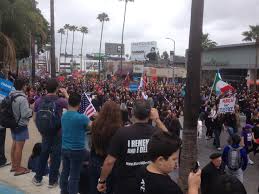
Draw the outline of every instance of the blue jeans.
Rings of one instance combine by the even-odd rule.
[[[37,172],[35,176],[36,180],[38,181],[42,181],[42,177],[44,176],[46,167],[48,161],[49,155],[51,160],[50,162],[49,179],[49,184],[53,184],[57,182],[58,181],[59,171],[61,159],[61,137],[57,136],[49,137],[51,136],[42,136],[42,148],[40,156],[40,160]]]
[[[90,157],[89,169],[90,179],[90,194],[102,194],[97,190],[98,180],[99,178],[101,173],[101,169],[103,165],[104,159],[106,158],[103,158],[97,155],[96,154],[94,151],[92,151]],[[108,176],[108,177],[106,181],[107,191],[106,189],[106,194],[112,194],[113,192],[113,172]]]
[[[6,129],[1,127],[0,128],[0,166],[5,164],[7,160],[5,156],[5,143],[6,133]]]
[[[237,129],[235,129],[231,127],[227,127],[227,130],[231,138],[234,134],[238,133],[237,132]]]
[[[214,129],[214,136],[215,134],[214,140],[214,144],[216,148],[219,148],[220,146],[220,136],[221,132],[220,129]]]
[[[81,168],[84,158],[85,154],[85,150],[68,150],[62,149],[62,161],[63,167],[60,179],[60,182],[61,194],[78,194],[79,183],[80,177],[80,172]],[[68,179],[69,177],[69,181]]]

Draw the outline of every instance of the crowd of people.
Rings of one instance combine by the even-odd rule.
[[[172,180],[168,174],[174,171],[179,165],[182,126],[180,122],[184,107],[184,84],[169,85],[164,83],[150,82],[136,92],[130,91],[123,81],[113,80],[98,81],[93,79],[85,80],[67,80],[59,82],[55,79],[39,79],[32,85],[24,78],[16,78],[14,82],[15,90],[10,92],[11,105],[14,119],[18,125],[11,130],[13,142],[11,152],[11,171],[16,177],[34,171],[35,175],[32,181],[34,185],[39,186],[43,184],[43,176],[49,176],[49,188],[60,187],[61,194],[86,194],[109,193],[121,194],[144,193],[148,194],[163,193],[183,193],[178,185]],[[217,95],[210,91],[210,87],[201,87],[201,105],[198,126],[205,124],[206,128],[206,142],[213,138],[216,153],[210,156],[211,162],[201,170],[190,172],[188,180],[188,194],[196,194],[201,186],[202,194],[215,193],[215,189],[220,185],[221,193],[246,193],[243,183],[243,173],[249,165],[255,164],[248,156],[251,151],[255,156],[258,152],[259,138],[259,97],[258,92],[251,92],[245,85],[235,86],[237,90],[231,94]],[[22,166],[21,163],[24,144],[29,138],[28,122],[32,117],[42,138],[41,142],[35,144],[28,162],[28,168]],[[234,113],[218,114],[219,99],[227,95],[235,96],[237,100]],[[82,94],[88,95],[96,111],[95,115],[89,118],[84,114],[80,114],[79,110],[82,105]],[[1,145],[0,160],[0,166],[5,166],[9,164],[6,159],[4,149],[6,127],[2,126],[0,130]],[[220,142],[220,135],[223,130],[227,131],[229,136],[227,144],[221,154],[220,152],[226,142]],[[246,124],[242,126],[240,119],[242,113],[246,118]],[[202,137],[202,130],[196,137]],[[59,170],[62,161],[62,171]]]

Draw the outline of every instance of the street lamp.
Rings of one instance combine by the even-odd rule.
[[[128,2],[134,2],[134,0],[119,0],[121,1],[125,1],[124,17],[123,23],[122,34],[121,46],[120,61],[120,75],[122,78],[122,65],[123,61],[122,57],[123,55],[123,51],[125,52],[124,40],[124,36],[125,22],[126,18],[127,6]]]
[[[173,68],[172,66],[173,70],[173,78],[172,76],[173,82],[173,86],[175,86],[175,71],[174,66],[175,52],[175,40],[171,38],[166,37],[168,38],[165,39],[170,40],[174,43],[174,48],[173,61]]]

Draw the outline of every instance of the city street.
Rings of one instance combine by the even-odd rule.
[[[47,179],[45,176],[44,182],[44,186],[40,187],[35,187],[31,182],[33,175],[33,173],[17,177],[14,177],[12,173],[9,172],[10,166],[0,169],[0,182],[6,183],[10,185],[18,188],[24,191],[29,194],[47,194],[45,193],[54,194],[59,194],[59,188],[51,189],[47,189]],[[247,169],[244,174],[244,184],[247,190],[247,194],[255,194],[258,186],[258,182],[259,162],[259,154],[255,158],[252,153],[250,155],[251,159],[256,163],[253,165],[249,165]],[[204,137],[204,132],[203,134],[203,138],[198,140],[198,148],[199,160],[202,168],[209,162],[209,155],[214,152],[218,152],[212,145],[212,140],[206,141]],[[25,167],[29,157],[31,153],[32,148],[35,143],[40,142],[39,134],[33,122],[31,120],[30,125],[30,138],[28,142],[26,142],[23,154],[23,158],[22,162]],[[10,155],[11,143],[10,134],[9,130],[7,134],[6,149],[6,155],[10,160]],[[227,136],[228,136],[227,132],[222,132],[221,139],[222,145],[226,143]]]

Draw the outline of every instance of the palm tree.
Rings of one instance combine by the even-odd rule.
[[[245,38],[244,37],[243,41],[258,41],[259,37],[259,25],[253,26],[251,25],[249,26],[250,30],[248,31],[243,32],[242,34]]]
[[[209,34],[207,33],[205,34],[203,34],[202,37],[202,48],[204,49],[213,48],[217,46],[217,43],[216,42],[209,39]]]
[[[98,15],[97,19],[102,23],[101,32],[100,44],[99,51],[99,58],[98,69],[99,79],[100,81],[101,73],[100,75],[100,70],[101,54],[101,50],[102,42],[103,34],[104,22],[108,22],[110,20],[108,14],[107,14],[103,12],[104,13],[98,14]]]
[[[79,31],[81,32],[83,36],[82,36],[81,51],[81,62],[80,63],[81,67],[80,67],[82,71],[82,64],[83,50],[84,38],[85,34],[89,33],[88,32],[88,28],[84,26],[82,27],[81,27]]]
[[[256,64],[254,72],[254,89],[256,90],[257,73],[258,69],[259,59],[259,25],[255,25],[255,26],[250,25],[249,28],[251,29],[248,31],[243,32],[242,34],[245,38],[244,37],[243,41],[256,41]]]
[[[191,22],[189,44],[187,67],[186,94],[184,101],[184,121],[183,140],[183,144],[181,153],[181,157],[179,178],[179,182],[184,192],[184,194],[187,189],[188,181],[188,176],[193,163],[197,160],[197,124],[200,105],[200,72],[201,68],[202,36],[203,16],[204,0],[192,0],[191,17]]]
[[[73,58],[74,44],[74,35],[75,31],[78,31],[78,27],[74,25],[70,26],[70,29],[69,30],[73,32],[72,46],[72,58],[71,59],[73,63]]]
[[[121,56],[121,62],[120,67],[121,77],[122,75],[122,60],[123,50],[125,49],[124,46],[124,35],[125,23],[126,17],[127,7],[127,3],[130,2],[134,2],[134,0],[119,0],[121,1],[125,1],[125,5],[124,16],[123,24],[122,33],[121,48],[121,54],[120,58]]]
[[[58,30],[58,32],[61,36],[60,49],[59,62],[60,65],[61,57],[62,43],[63,41],[63,35],[65,35],[65,31],[64,28],[62,28]]]
[[[64,29],[64,31],[65,29],[67,34],[66,37],[65,52],[65,63],[66,63],[67,49],[68,36],[69,28],[70,30],[70,25],[69,24],[65,24]]]

